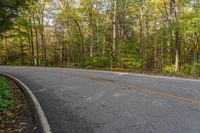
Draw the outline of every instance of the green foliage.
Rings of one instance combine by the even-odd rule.
[[[131,43],[127,43],[122,46],[123,52],[124,53],[126,54],[120,59],[120,63],[121,62],[123,68],[129,69],[129,70],[137,72],[140,72],[142,67],[142,61],[141,63],[139,56],[137,55],[139,55],[137,51],[138,47],[137,45],[130,42]]]
[[[87,68],[104,68],[109,67],[110,59],[106,57],[99,56],[95,56],[95,58],[87,58],[81,61],[80,63],[80,67]]]
[[[168,73],[174,73],[175,71],[175,65],[168,65],[162,68],[163,72]]]
[[[30,1],[28,0],[1,0],[0,3],[0,23],[1,27],[0,28],[0,32],[7,30],[12,25],[14,21],[13,21],[18,15],[18,11],[19,13],[20,7],[26,6],[25,5]]]
[[[200,76],[200,62],[198,62],[196,66],[196,70],[195,68],[197,75],[198,76]]]
[[[193,66],[189,64],[187,64],[183,66],[183,70],[181,71],[185,74],[190,75],[194,72],[192,72],[193,70]]]
[[[74,67],[89,68],[110,68],[112,64],[113,71],[114,69],[138,72],[161,72],[175,74],[175,66],[171,64],[179,64],[176,70],[178,74],[193,75],[199,75],[199,64],[193,59],[194,53],[199,59],[200,53],[199,45],[200,41],[200,19],[199,15],[200,11],[200,5],[199,1],[181,0],[182,1],[159,0],[147,0],[143,2],[140,0],[116,0],[116,11],[115,9],[114,0],[81,0],[80,2],[71,0],[38,0],[35,2],[34,0],[0,0],[0,15],[5,15],[1,13],[4,9],[3,6],[8,5],[13,6],[19,2],[17,6],[12,9],[19,11],[18,17],[6,16],[10,19],[0,16],[0,25],[3,24],[2,28],[10,25],[9,20],[13,20],[12,27],[9,31],[2,33],[0,40],[0,63],[10,65],[25,65]],[[20,2],[25,3],[28,1],[33,4],[29,6],[25,6]],[[21,10],[21,7],[24,7],[28,10]],[[7,10],[8,15],[13,10]],[[111,53],[115,54],[112,60]],[[114,24],[117,28],[114,31]],[[112,36],[116,33],[116,37]],[[116,22],[113,21],[116,17]]]
[[[199,76],[200,74],[200,63],[196,63],[195,66],[193,65],[188,64],[183,66],[183,71],[182,69],[183,74],[190,75]]]
[[[93,59],[91,58],[86,58],[86,59],[81,61],[79,65],[81,66],[79,67],[88,68],[92,68],[94,66]]]
[[[6,111],[8,109],[13,106],[12,93],[11,87],[10,86],[8,82],[4,77],[0,76],[0,111],[3,112],[1,111]]]
[[[136,60],[133,58],[124,58],[120,61],[122,61],[123,67],[123,68],[127,68],[133,71],[140,71],[142,64],[140,61]]]
[[[194,76],[200,76],[200,62],[199,62],[194,65],[196,66],[193,66],[193,68],[191,72]]]

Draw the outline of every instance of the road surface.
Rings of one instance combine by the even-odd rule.
[[[47,118],[53,133],[200,133],[200,80],[194,80],[151,76],[123,73],[107,72],[80,70],[53,68],[16,67],[8,67],[0,66],[0,72],[11,75],[19,79],[29,87],[38,99]]]

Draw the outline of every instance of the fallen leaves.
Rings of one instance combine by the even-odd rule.
[[[13,94],[12,98],[15,106],[8,111],[0,112],[0,133],[28,133],[32,133],[36,132],[37,128],[34,124],[33,122],[33,118],[30,110],[29,105],[24,95],[21,91],[16,85],[13,81],[9,80],[10,85],[11,84],[13,92]]]

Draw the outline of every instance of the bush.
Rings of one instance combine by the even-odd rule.
[[[198,62],[196,67],[196,71],[199,77],[200,75],[200,62]]]
[[[103,68],[108,67],[110,62],[109,58],[106,57],[96,56],[93,58],[87,58],[81,61],[80,63],[80,67],[85,68]]]
[[[175,71],[175,65],[168,65],[162,68],[163,72],[168,73],[174,73]]]
[[[0,76],[0,112],[6,111],[7,110],[11,107],[13,106],[12,93],[11,87],[10,86],[8,82],[4,77]]]
[[[122,59],[123,67],[124,68],[134,71],[140,71],[142,65],[140,61],[136,60],[135,60],[132,58],[124,58]]]
[[[188,65],[184,65],[183,68],[183,70],[182,70],[184,74],[189,75],[194,75],[199,76],[200,74],[200,63],[197,63],[195,67],[195,69],[193,65],[189,65],[188,63]]]
[[[183,73],[187,75],[191,75],[193,72],[193,66],[191,65],[184,65],[182,71]]]

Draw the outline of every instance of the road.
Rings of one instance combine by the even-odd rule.
[[[200,80],[190,80],[184,79],[152,76],[122,73],[93,71],[73,69],[51,68],[19,67],[10,67],[0,66],[0,72],[11,75],[19,79],[23,82],[30,88],[37,98],[47,118],[53,133],[200,133]]]

